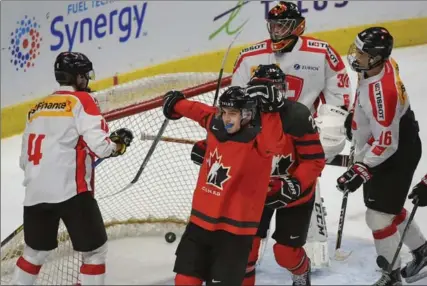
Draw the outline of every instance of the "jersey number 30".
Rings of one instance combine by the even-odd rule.
[[[31,133],[30,135],[29,133],[28,144],[28,150],[27,148],[28,160],[29,162],[33,162],[33,165],[39,165],[40,161],[42,157],[41,148],[41,144],[45,136],[44,134],[36,135],[38,134]]]

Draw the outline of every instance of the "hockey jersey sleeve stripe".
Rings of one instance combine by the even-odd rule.
[[[321,144],[320,140],[308,140],[304,141],[295,141],[295,145],[302,146],[318,145],[322,145]]]
[[[312,160],[321,159],[325,159],[325,155],[322,151],[322,153],[308,154],[299,154],[299,157],[304,160]]]

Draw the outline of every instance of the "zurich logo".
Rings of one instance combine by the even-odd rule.
[[[295,70],[298,70],[302,67],[298,64],[295,64],[294,67]]]

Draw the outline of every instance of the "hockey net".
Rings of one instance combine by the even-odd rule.
[[[94,93],[109,124],[110,131],[125,127],[133,131],[135,137],[132,144],[123,156],[105,160],[95,169],[95,192],[105,223],[109,240],[153,234],[164,235],[168,230],[178,234],[182,232],[190,214],[192,197],[199,169],[190,159],[191,141],[203,139],[207,133],[198,124],[187,119],[170,121],[163,137],[186,139],[187,143],[160,141],[139,180],[130,188],[122,192],[119,191],[132,181],[141,165],[153,141],[148,139],[146,135],[156,135],[164,119],[161,107],[162,102],[161,95],[172,89],[182,90],[190,100],[194,99],[212,105],[215,93],[217,73],[187,73],[181,74],[163,75],[139,80]],[[36,283],[40,285],[77,285],[82,255],[73,251],[67,231],[61,221],[58,237],[58,248],[54,250],[42,268]],[[10,284],[16,260],[22,253],[24,246],[24,235],[22,230],[1,247],[1,284]],[[229,75],[222,80],[220,92],[231,83]]]

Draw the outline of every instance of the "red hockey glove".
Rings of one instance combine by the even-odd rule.
[[[427,206],[427,175],[416,185],[415,185],[408,197],[408,198],[413,200],[413,204],[415,204],[417,199],[418,199],[418,205],[421,206]]]
[[[200,166],[203,164],[204,158],[206,151],[207,146],[206,141],[207,140],[200,140],[194,144],[191,153],[191,160],[196,164]]]
[[[300,197],[301,193],[301,189],[300,184],[297,179],[285,176],[283,177],[271,177],[269,187],[271,188],[267,194],[266,205],[267,206],[274,209],[284,208],[288,204],[295,201]]]
[[[352,165],[346,172],[337,179],[337,189],[343,192],[347,190],[351,192],[355,191],[363,184],[370,180],[372,176],[368,166],[362,163],[358,162]]]

